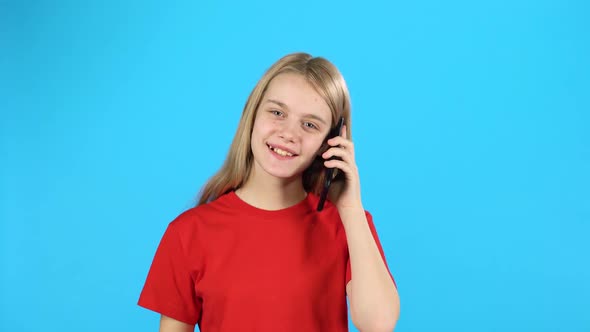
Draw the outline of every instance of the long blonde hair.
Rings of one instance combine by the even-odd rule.
[[[348,139],[351,139],[350,99],[349,92],[343,77],[336,67],[329,61],[321,57],[313,57],[306,53],[294,53],[285,56],[271,66],[258,82],[249,96],[243,110],[240,122],[225,161],[220,169],[200,190],[197,206],[214,200],[220,196],[238,188],[249,178],[252,169],[253,157],[251,146],[251,135],[256,114],[263,96],[271,80],[281,73],[294,73],[302,75],[323,98],[331,110],[333,127],[340,117],[344,117]],[[320,193],[324,184],[323,160],[322,156],[318,156],[304,172],[302,178],[304,188],[307,192]],[[336,171],[329,197],[337,196],[342,188],[344,178],[343,173]],[[327,149],[325,141],[321,149]]]

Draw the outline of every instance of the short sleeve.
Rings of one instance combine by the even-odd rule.
[[[390,276],[396,288],[397,288],[396,282],[389,269],[378,235],[374,224],[372,219],[372,215],[366,210],[365,213],[370,230],[377,246],[383,260]],[[349,257],[347,261],[346,278],[346,283],[347,285],[352,278],[350,259]]]
[[[194,279],[187,264],[186,254],[176,230],[172,221],[168,226],[160,242],[154,257],[137,305],[194,326],[198,321],[201,314],[202,304],[195,294]]]

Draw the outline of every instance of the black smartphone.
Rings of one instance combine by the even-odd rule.
[[[329,188],[331,184],[333,178],[334,168],[329,168],[325,167],[325,177],[324,186],[322,191],[320,197],[317,208],[317,211],[322,211],[328,194]],[[344,119],[345,118],[341,117],[335,127],[331,130],[326,139],[326,141],[334,137],[339,136],[344,123]],[[339,157],[332,156],[327,160],[340,159]],[[330,148],[331,146],[327,147]]]

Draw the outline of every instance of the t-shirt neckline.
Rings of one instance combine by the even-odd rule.
[[[290,216],[308,213],[313,209],[313,194],[308,192],[304,199],[297,203],[291,206],[282,209],[274,210],[268,210],[256,207],[250,204],[243,200],[233,190],[227,193],[227,197],[230,201],[230,203],[234,204],[237,208],[250,214],[279,217],[282,216],[290,215]]]

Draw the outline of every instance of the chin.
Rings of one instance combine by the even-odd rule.
[[[300,172],[296,171],[283,170],[265,169],[265,172],[272,177],[284,180],[289,180],[303,176],[302,175],[303,171]]]
[[[257,164],[258,168],[262,171],[262,173],[266,174],[274,178],[284,180],[291,180],[302,177],[305,168],[301,165],[298,167],[294,165],[290,165],[291,167],[284,165],[278,165],[270,163],[268,164]]]

